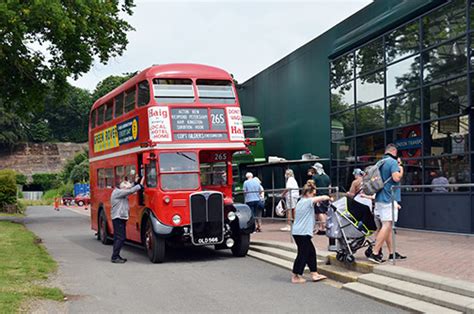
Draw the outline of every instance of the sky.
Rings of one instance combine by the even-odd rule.
[[[106,65],[96,62],[88,73],[84,74],[76,81],[70,81],[73,85],[93,91],[98,82],[111,75],[118,75],[143,69],[154,64],[179,63],[200,63],[219,67],[233,74],[236,80],[242,83],[359,10],[369,4],[372,0],[339,0],[273,1],[269,0],[251,1],[233,1],[229,0],[211,1],[189,1],[137,0],[133,16],[123,16],[136,29],[128,34],[129,44],[122,56],[111,59]]]

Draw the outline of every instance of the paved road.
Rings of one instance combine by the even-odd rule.
[[[59,263],[59,280],[69,298],[68,309],[71,313],[84,312],[120,312],[127,313],[158,312],[326,312],[403,312],[399,310],[323,283],[307,283],[303,285],[290,285],[288,272],[249,257],[243,258],[234,258],[227,251],[217,251],[207,248],[193,248],[172,251],[169,260],[163,264],[150,264],[144,251],[133,247],[126,247],[122,255],[130,260],[124,265],[110,263],[111,246],[105,246],[95,239],[89,227],[89,218],[66,209],[56,212],[49,207],[30,207],[24,220],[27,227],[41,237],[48,250]]]

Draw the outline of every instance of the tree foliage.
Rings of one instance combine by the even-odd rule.
[[[0,170],[0,211],[9,211],[8,208],[15,205],[17,200],[16,193],[17,193],[16,178],[16,173],[12,170],[6,169],[4,170]]]
[[[97,84],[96,88],[92,94],[92,98],[93,102],[94,102],[123,83],[132,77],[136,74],[136,72],[134,73],[124,73],[124,74],[120,76],[116,76],[112,75],[106,78]]]

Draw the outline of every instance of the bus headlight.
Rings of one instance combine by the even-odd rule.
[[[163,201],[166,203],[164,204],[169,204],[171,200],[169,196],[165,196],[163,199]]]
[[[231,211],[230,211],[227,216],[227,218],[230,220],[228,221],[233,221],[236,219],[236,215],[235,212]]]
[[[173,216],[172,219],[173,224],[178,225],[181,223],[181,218],[180,216],[176,214],[176,215]]]

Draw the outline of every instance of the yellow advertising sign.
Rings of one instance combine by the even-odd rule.
[[[94,152],[101,152],[109,149],[114,148],[119,146],[119,141],[118,137],[117,126],[115,125],[113,126],[108,128],[94,134]]]

